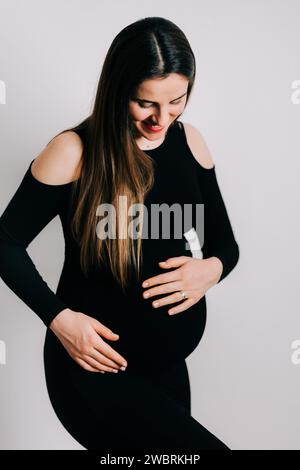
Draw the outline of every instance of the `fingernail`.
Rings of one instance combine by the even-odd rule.
[[[126,369],[127,368],[123,366],[119,368],[121,369],[119,370],[125,371]]]

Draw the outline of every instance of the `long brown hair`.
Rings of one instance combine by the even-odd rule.
[[[83,121],[69,130],[77,131],[84,130],[85,135],[80,178],[73,183],[75,191],[80,179],[78,200],[72,223],[72,232],[80,246],[80,265],[86,276],[88,269],[95,261],[98,266],[108,264],[113,275],[124,290],[129,281],[129,274],[133,265],[139,279],[141,270],[142,254],[141,238],[137,237],[137,248],[133,238],[128,236],[127,214],[119,214],[122,208],[118,207],[119,195],[127,196],[128,208],[133,204],[143,204],[145,196],[154,184],[153,160],[139,148],[134,138],[135,129],[129,111],[129,102],[143,80],[160,77],[165,78],[171,73],[180,74],[188,79],[187,101],[194,83],[196,70],[194,54],[184,33],[171,21],[161,17],[146,17],[127,26],[116,35],[108,51],[101,72],[92,113]],[[95,217],[98,205],[104,203],[113,204],[116,211],[116,238],[99,239],[96,232],[97,218]]]

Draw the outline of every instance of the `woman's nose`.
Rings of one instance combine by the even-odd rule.
[[[154,115],[152,115],[151,119],[154,125],[157,125],[163,127],[167,126],[169,121],[170,121],[169,110],[166,108],[159,108],[161,109],[157,109]]]
[[[159,117],[155,116],[152,116],[151,119],[150,119],[154,126],[155,125],[160,126],[160,127],[164,127],[168,124],[169,120],[169,116],[168,115],[162,116],[160,115]]]

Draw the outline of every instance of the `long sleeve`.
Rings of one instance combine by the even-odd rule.
[[[31,309],[37,314],[44,323],[48,327],[53,319],[59,312],[68,307],[49,287],[40,275],[26,249],[31,242],[37,235],[58,213],[70,188],[70,183],[59,185],[48,185],[37,180],[31,173],[32,160],[18,188],[0,218],[0,275],[5,284]]]
[[[219,258],[223,265],[223,270],[218,283],[224,279],[233,269],[237,264],[239,257],[239,247],[235,239],[234,234],[221,192],[218,183],[216,173],[215,166],[209,169],[203,167],[197,163],[197,175],[204,201],[204,243],[202,249],[204,259],[213,256]]]

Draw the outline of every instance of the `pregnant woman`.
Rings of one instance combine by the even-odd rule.
[[[0,262],[2,279],[40,318],[47,327],[44,348],[44,366],[49,397],[56,414],[67,431],[86,449],[103,450],[158,450],[166,451],[214,449],[227,450],[228,446],[191,416],[191,395],[186,359],[197,346],[203,334],[206,321],[206,292],[229,274],[238,262],[239,250],[217,182],[215,166],[200,132],[193,126],[178,119],[185,109],[194,84],[196,70],[194,54],[184,33],[171,21],[158,17],[143,18],[124,28],[114,39],[105,58],[92,113],[81,123],[56,135],[30,163],[20,184],[0,218]],[[65,243],[65,258],[56,293],[52,291],[37,270],[26,248],[48,223],[58,215],[61,220]],[[165,215],[174,204],[184,210],[186,206],[192,207],[192,216],[185,219],[184,229],[178,237],[178,217]],[[203,229],[202,256],[195,256],[185,237],[190,230],[201,238]],[[142,208],[137,238],[133,236],[131,215],[127,208]],[[204,207],[204,223],[199,227],[198,207]],[[163,209],[158,232],[156,215],[158,206]],[[161,230],[167,220],[168,230]]]

